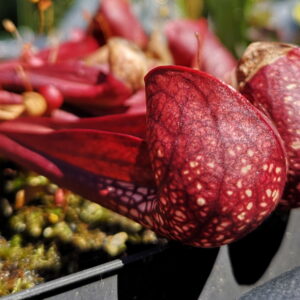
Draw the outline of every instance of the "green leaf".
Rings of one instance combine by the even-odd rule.
[[[248,41],[246,37],[246,21],[245,19],[246,9],[248,9],[248,0],[206,0],[205,3],[208,16],[212,21],[216,33],[227,48],[233,52],[237,57],[243,51]]]

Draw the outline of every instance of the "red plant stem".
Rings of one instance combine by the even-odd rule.
[[[176,64],[187,66],[192,66],[195,62],[200,61],[201,63],[201,70],[205,71],[218,78],[226,81],[231,71],[235,68],[237,61],[232,55],[222,44],[209,28],[206,20],[202,18],[199,20],[178,20],[170,21],[166,24],[165,31],[170,49],[173,55]],[[199,34],[197,39],[195,33]],[[201,43],[201,47],[197,46]]]
[[[114,78],[111,74],[105,74],[99,71],[97,84],[90,84],[73,81],[45,74],[40,74],[37,68],[26,68],[25,71],[26,77],[34,89],[38,89],[48,84],[54,85],[62,94],[67,102],[74,104],[81,104],[86,105],[90,104],[106,106],[114,106],[122,104],[127,99],[131,93],[131,90],[118,80]],[[16,70],[7,68],[4,72],[0,72],[0,85],[4,87],[4,88],[22,91],[26,89],[24,80]]]

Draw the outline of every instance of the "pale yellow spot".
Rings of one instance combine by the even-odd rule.
[[[200,156],[199,154],[196,158],[197,160],[201,160],[202,158],[201,154]]]
[[[263,170],[266,171],[268,168],[268,164],[264,164],[263,166]]]
[[[248,156],[252,157],[254,155],[254,151],[250,149],[247,151]]]
[[[176,212],[175,210],[175,215],[181,218],[185,219],[186,217],[184,213],[182,211],[178,210]]]
[[[189,170],[184,170],[183,173],[185,175],[189,174]]]
[[[190,162],[190,167],[193,168],[194,168],[198,166],[198,162],[194,161]]]
[[[236,148],[239,152],[242,148],[240,146],[237,146]]]
[[[160,202],[164,205],[166,205],[168,203],[166,198],[165,197],[161,197],[160,200]]]
[[[206,199],[202,197],[198,197],[200,198],[197,198],[197,204],[200,206],[202,206],[206,204]]]
[[[251,170],[252,166],[251,165],[247,165],[247,166],[241,168],[241,170],[242,174],[246,174]]]
[[[261,203],[260,204],[261,207],[266,207],[267,205],[267,203],[265,202],[263,202]]]
[[[248,189],[245,191],[245,194],[249,197],[253,196],[252,195],[252,190]]]
[[[240,180],[242,179],[238,180],[237,184],[236,184],[238,188],[242,188],[242,180]]]
[[[251,210],[253,207],[253,202],[249,202],[246,207],[247,210]]]
[[[235,156],[235,152],[231,149],[229,151],[228,149],[228,153],[232,156]]]
[[[286,96],[285,98],[284,96],[284,101],[287,102],[291,101],[294,99],[290,96]]]
[[[160,149],[158,149],[157,154],[159,158],[160,156],[160,158],[164,156],[162,150]]]
[[[274,190],[272,194],[273,200],[274,202],[278,199],[279,195],[279,190]]]
[[[271,197],[272,191],[271,189],[267,189],[266,192],[267,196],[270,197]]]
[[[188,177],[186,178],[190,181],[192,181],[192,177]]]
[[[226,192],[229,196],[233,195],[233,191],[230,190],[226,190],[228,191]]]
[[[241,213],[236,217],[240,220],[244,220],[246,215],[246,212],[241,212],[243,213]]]
[[[198,175],[200,175],[200,173],[201,173],[199,169],[196,171],[197,176]]]
[[[207,164],[208,167],[212,168],[216,167],[215,166],[214,162],[211,162]]]
[[[293,83],[294,84],[290,84],[285,87],[289,90],[293,89],[297,87],[297,85]]]
[[[276,174],[279,174],[281,172],[281,168],[279,167],[278,166],[275,170]]]
[[[224,240],[223,243],[227,244],[235,240],[232,238],[230,239]]]
[[[296,141],[292,143],[291,142],[291,147],[295,150],[299,150],[300,148],[300,141],[298,140]]]
[[[223,238],[224,240],[224,235],[221,234],[217,236],[216,239],[218,241],[222,240]]]
[[[197,183],[196,187],[199,191],[200,190],[202,189],[202,185],[199,183]]]
[[[241,231],[243,230],[248,226],[244,225],[237,228],[239,229],[236,230]]]
[[[227,227],[232,223],[225,221],[220,224],[222,227]]]
[[[266,211],[264,211],[259,214],[260,216],[264,216],[268,214],[270,212]]]
[[[228,207],[226,206],[224,206],[221,210],[224,214],[227,210],[228,212]]]
[[[274,165],[272,162],[269,167],[269,172],[271,173],[273,169]]]

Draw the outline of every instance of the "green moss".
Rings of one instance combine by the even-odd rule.
[[[50,182],[44,177],[36,174],[20,170],[9,162],[1,160],[0,165],[0,205],[1,209],[0,214],[1,221],[0,230],[5,238],[0,238],[0,295],[16,292],[35,285],[47,279],[63,275],[66,269],[71,268],[75,271],[79,269],[82,262],[79,257],[90,252],[103,257],[112,257],[123,254],[130,245],[155,243],[158,241],[156,236],[152,231],[146,230],[139,224],[127,218],[113,212],[95,203],[89,201],[69,191],[64,191],[65,200],[56,206],[55,195],[58,187]],[[16,195],[20,190],[24,190],[24,202],[23,206],[16,208]],[[10,278],[6,282],[4,278]]]

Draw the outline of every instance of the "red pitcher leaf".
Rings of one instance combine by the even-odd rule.
[[[155,199],[156,195],[155,189],[147,187],[138,186],[132,183],[125,182],[105,177],[85,170],[63,161],[43,155],[30,149],[15,141],[7,136],[0,134],[0,154],[14,161],[27,168],[45,176],[57,184],[73,191],[93,201],[97,202],[106,207],[123,214],[149,227],[148,214],[152,207],[151,205]]]
[[[90,118],[73,118],[67,119],[38,117],[34,118],[28,117],[19,118],[13,121],[0,123],[0,131],[5,132],[32,133],[36,134],[63,129],[88,129],[106,131],[131,135],[136,137],[145,138],[146,124],[145,114],[141,114],[126,114],[112,115]]]
[[[224,47],[216,36],[211,32],[205,19],[198,20],[176,20],[168,22],[165,28],[165,32],[168,40],[169,46],[176,64],[187,66],[191,66],[198,55],[201,62],[201,69],[220,79],[225,80],[236,65],[236,61],[229,51]],[[196,33],[198,33],[198,37],[200,42],[200,50],[197,40]]]
[[[47,74],[43,67],[41,74],[38,68],[24,68],[24,72],[20,73],[15,68],[7,69],[0,73],[0,85],[8,89],[23,90],[26,88],[26,83],[30,83],[33,88],[37,90],[48,84],[55,86],[62,94],[66,102],[79,106],[83,108],[89,105],[96,108],[103,107],[112,107],[121,105],[131,94],[131,90],[127,86],[117,79],[111,74],[107,74],[98,70],[98,75],[97,82],[93,84],[82,82],[69,80],[69,75],[67,75],[67,79],[61,78],[60,75],[51,74]],[[50,67],[50,73],[52,72]]]
[[[214,247],[229,243],[243,236],[255,228],[274,210],[280,198],[286,180],[286,162],[285,153],[279,135],[266,117],[253,106],[242,96],[227,85],[205,73],[184,67],[169,66],[155,68],[146,76],[147,114],[147,142],[158,191],[159,200],[156,204],[153,223],[155,230],[163,235],[195,246]]]
[[[54,64],[46,63],[39,67],[34,68],[34,67],[29,68],[25,68],[25,70],[30,70],[31,72],[35,72],[42,75],[49,76],[56,78],[60,78],[65,80],[69,80],[73,82],[83,83],[87,84],[96,85],[101,79],[102,74],[104,70],[100,67],[96,66],[88,66],[84,63],[80,61],[76,60],[75,61],[59,62]],[[104,73],[107,73],[106,69]]]
[[[40,67],[46,64],[46,65],[59,63],[65,63],[67,62],[71,64],[72,61],[77,61],[81,58],[95,51],[99,48],[99,44],[97,42],[94,38],[89,36],[85,36],[85,37],[79,40],[73,41],[68,41],[61,44],[56,47],[52,47],[44,49],[34,54],[31,50],[26,51],[26,53],[21,55],[20,59],[14,59],[0,63],[0,70],[3,71],[7,69],[16,69],[20,65],[35,67]]]
[[[35,67],[40,67],[45,64],[52,64],[60,62],[65,62],[78,61],[78,59],[82,58],[97,50],[99,46],[98,42],[94,38],[90,36],[86,36],[80,40],[72,41],[67,41],[55,47],[46,48],[36,53],[29,50],[22,54],[20,58],[1,62],[0,66],[0,70],[3,71],[7,69],[15,69],[21,65]]]
[[[70,112],[68,112],[64,110],[60,109],[57,109],[51,112],[51,118],[57,120],[74,121],[79,119],[80,118],[76,115]]]
[[[11,92],[9,92],[4,90],[0,90],[0,105],[11,104],[22,104],[23,102],[22,96],[18,94]]]
[[[101,41],[105,40],[110,37],[117,36],[122,37],[128,40],[132,41],[141,47],[145,47],[147,43],[148,39],[146,34],[139,21],[134,14],[131,8],[129,1],[125,0],[101,0],[100,8],[93,20],[90,26],[89,31],[97,38]]]
[[[288,181],[283,197],[282,204],[287,208],[296,207],[300,207],[300,117],[299,113],[300,101],[300,48],[292,45],[268,42],[258,42],[250,45],[241,60],[238,67],[237,72],[240,90],[251,102],[262,110],[272,119],[285,143],[289,162]]]
[[[67,163],[96,174],[120,180],[132,182],[143,185],[149,185],[153,184],[153,180],[146,144],[139,138],[122,134],[96,130],[80,129],[70,129],[48,132],[44,132],[35,134],[31,133],[5,131],[5,135],[22,145],[44,156],[61,160]]]
[[[63,173],[52,163],[48,159],[37,153],[19,144],[4,134],[0,133],[0,155],[20,164],[22,166],[27,168],[27,169],[35,171],[51,178],[63,178]]]
[[[52,120],[54,119],[49,119],[52,128],[59,129],[92,129],[112,132],[125,134],[130,135],[137,137],[144,138],[146,130],[146,119],[144,113],[137,113],[135,114],[121,114],[104,116],[100,117],[90,118],[82,118],[76,121],[72,122],[56,122]]]
[[[59,62],[63,62],[71,60],[77,60],[84,57],[89,54],[93,52],[99,48],[99,44],[96,39],[91,36],[86,35],[82,38],[78,40],[74,40],[68,41],[61,43],[56,47],[52,47],[44,49],[40,51],[36,54],[37,57],[42,59],[47,63]]]
[[[126,111],[126,115],[127,114],[146,113],[146,100],[145,89],[141,89],[135,93],[127,99],[124,103],[128,108]]]

